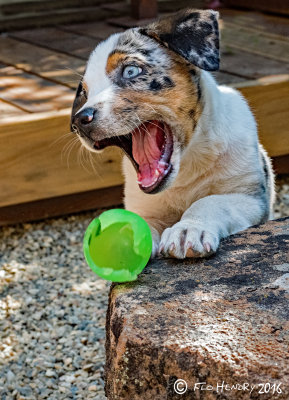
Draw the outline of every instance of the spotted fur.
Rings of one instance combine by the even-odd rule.
[[[179,54],[191,63],[204,70],[213,71],[219,69],[219,43],[218,16],[218,12],[210,10],[201,11],[191,10],[185,10],[171,17],[163,19],[139,30],[144,34],[154,38],[162,44]]]
[[[91,55],[82,81],[77,91],[72,113],[72,126],[79,112],[92,107],[98,115],[84,134],[79,133],[81,141],[88,149],[95,151],[94,145],[95,141],[112,137],[124,137],[145,121],[161,120],[167,123],[173,132],[174,146],[171,158],[172,172],[159,193],[153,195],[144,193],[139,189],[134,168],[128,158],[124,158],[123,168],[125,176],[125,206],[145,218],[151,226],[154,243],[154,255],[159,254],[180,258],[206,256],[217,250],[220,240],[225,237],[269,218],[274,200],[274,186],[272,169],[268,158],[258,140],[256,124],[248,105],[239,92],[224,86],[218,86],[208,71],[216,70],[219,65],[218,14],[213,11],[186,10],[171,17],[166,18],[142,28],[135,28],[114,35],[98,45]],[[138,66],[142,72],[134,78],[126,80],[121,73],[127,64]]]

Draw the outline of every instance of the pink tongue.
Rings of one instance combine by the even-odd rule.
[[[161,155],[161,149],[164,142],[164,135],[162,130],[157,121],[155,122],[146,124],[133,132],[132,139],[132,147],[133,157],[139,166],[138,183],[144,187],[148,187],[154,184],[158,178],[160,174],[163,174],[166,164],[160,161]]]

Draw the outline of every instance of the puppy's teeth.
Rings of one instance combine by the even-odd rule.
[[[142,182],[137,180],[137,183],[140,184],[141,184],[141,186],[145,188],[149,187],[153,185],[157,182],[157,178],[153,180],[150,184],[146,185],[142,183]]]
[[[159,177],[161,174],[161,173],[157,168],[154,172],[154,177],[152,178],[154,178],[150,184],[144,184],[142,181],[142,179],[140,175],[138,173],[137,179],[137,183],[141,185],[144,188],[150,187],[150,186],[154,185],[157,181]]]

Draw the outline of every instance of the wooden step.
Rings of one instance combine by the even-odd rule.
[[[260,140],[271,157],[289,154],[288,126],[289,124],[289,75],[280,75],[261,78],[255,81],[243,82],[234,86],[244,95],[252,109],[257,121]]]
[[[48,218],[61,216],[69,214],[102,208],[107,208],[115,206],[119,206],[122,207],[123,199],[123,185],[93,190],[61,196],[60,196],[13,205],[0,207],[0,226],[8,225],[28,221],[35,221]]]
[[[260,10],[265,12],[289,15],[289,6],[288,1],[280,0],[274,0],[276,1],[268,0],[224,0],[224,4],[229,7],[233,7],[249,9],[254,10]]]
[[[62,9],[35,12],[31,12],[8,16],[0,16],[0,32],[12,30],[34,28],[45,26],[54,25],[62,23],[103,20],[113,15],[117,16],[120,13],[106,10],[100,7],[82,7],[80,12],[80,8]]]
[[[0,62],[9,65],[13,65],[22,70],[72,88],[76,88],[84,70],[85,62],[79,58],[57,53],[53,51],[8,37],[0,36],[0,46],[1,50],[0,55]]]
[[[233,9],[225,9],[220,10],[222,18],[225,22],[233,23],[233,24],[241,26],[251,30],[254,29],[267,34],[272,34],[279,35],[279,37],[289,38],[289,19],[285,17],[269,14],[258,12],[251,12]]]
[[[60,196],[78,192],[119,185],[123,181],[120,172],[121,152],[114,148],[110,148],[101,154],[97,155],[89,153],[82,147],[78,138],[70,132],[69,122],[71,109],[67,109],[58,112],[42,113],[33,114],[10,118],[1,118],[0,151],[0,162],[2,166],[0,173],[0,207],[15,204],[15,199],[19,203]]]
[[[282,74],[286,73],[286,69],[284,61],[267,58],[266,56],[248,52],[247,50],[241,50],[237,48],[230,47],[230,45],[226,45],[221,42],[221,57],[220,70],[227,73],[234,74],[247,79],[257,79],[266,76]]]
[[[101,39],[105,39],[113,33],[125,31],[123,28],[119,27],[112,26],[105,22],[96,21],[96,22],[69,24],[58,26],[59,29],[79,35],[83,35],[92,38]]]
[[[98,155],[86,154],[87,160],[81,162],[78,158],[80,144],[77,138],[73,146],[73,135],[68,133],[71,108],[54,113],[34,114],[27,117],[7,118],[2,119],[0,139],[0,148],[6,150],[0,153],[0,162],[2,166],[0,173],[0,207],[15,204],[15,199],[20,203],[106,187],[119,185],[123,182],[120,165],[121,155],[120,150],[113,148],[108,148],[102,154]],[[282,80],[272,79],[243,82],[236,85],[247,98],[253,109],[258,122],[261,141],[271,156],[277,156],[289,154],[288,130],[289,118],[288,112],[289,102],[289,76],[284,76]],[[89,155],[94,158],[95,166],[95,172],[89,160]],[[65,160],[61,161],[61,153],[66,149],[67,155],[63,154]],[[28,163],[27,158],[34,161]],[[70,145],[75,147],[70,149]]]
[[[284,63],[289,63],[289,39],[287,40],[285,36],[281,38],[275,35],[268,34],[245,27],[240,27],[232,23],[224,22],[223,27],[221,27],[221,38],[222,48],[235,49],[241,51],[245,50],[247,52],[259,55],[271,59],[286,62]]]
[[[87,61],[89,55],[102,38],[93,38],[70,32],[67,32],[56,27],[47,27],[39,29],[19,31],[9,33],[9,37],[11,37],[28,43],[59,52],[63,54],[67,54],[71,56],[80,58]],[[96,27],[96,35],[98,31]],[[50,40],[46,40],[48,36]]]
[[[13,119],[17,120],[19,116],[23,116],[28,114],[24,111],[25,110],[20,109],[14,105],[4,101],[0,98],[0,116],[1,120],[5,118]]]
[[[29,113],[33,113],[51,111],[57,111],[71,106],[75,95],[74,90],[62,85],[56,85],[49,81],[34,75],[26,73],[21,70],[11,66],[0,64],[0,99],[15,105],[17,107]],[[1,120],[4,118],[1,114]]]
[[[106,4],[114,0],[111,0],[54,0],[47,1],[39,0],[11,0],[2,0],[0,3],[0,13],[3,15],[15,15],[23,13],[34,12],[47,11],[53,10],[77,8],[94,7],[104,3]]]
[[[204,8],[205,4],[205,0],[178,0],[177,2],[172,0],[163,0],[158,2],[158,10],[160,14],[165,13],[171,13],[176,12],[184,8],[190,7],[191,8],[200,9]],[[112,2],[107,4],[102,5],[105,9],[114,11],[118,10],[127,15],[131,15],[131,10],[130,3],[123,1],[116,2]]]
[[[218,71],[216,71],[212,73],[212,74],[218,83],[218,84],[225,85],[238,84],[238,83],[246,81],[247,80],[243,77],[237,76],[239,75],[232,74],[228,72]]]

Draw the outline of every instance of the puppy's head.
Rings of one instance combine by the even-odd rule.
[[[92,151],[99,151],[107,146],[114,145],[121,147],[131,160],[136,170],[139,186],[145,193],[155,193],[169,186],[178,174],[181,155],[190,141],[202,110],[201,91],[199,81],[200,69],[217,70],[219,66],[218,13],[208,10],[204,11],[186,10],[142,28],[135,28],[119,34],[114,34],[97,46],[90,56],[84,76],[78,88],[72,111],[72,130],[77,132],[83,144]]]

